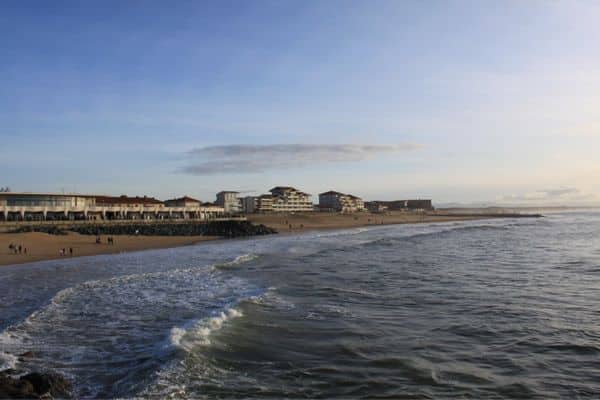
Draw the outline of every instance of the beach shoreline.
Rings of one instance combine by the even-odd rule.
[[[27,232],[25,233],[0,233],[0,266],[6,266],[31,263],[41,261],[99,255],[178,247],[225,239],[217,236],[152,236],[112,235],[115,244],[108,244],[108,235],[100,235],[101,242],[97,245],[95,236],[69,232],[65,235],[56,235],[38,232]],[[313,213],[284,214],[260,214],[248,216],[248,220],[255,224],[262,224],[275,229],[281,234],[293,234],[313,231],[334,230],[402,224],[456,222],[463,221],[498,218],[503,216],[477,215],[438,215],[434,213],[423,214],[400,212],[382,214],[363,213],[353,214]],[[22,247],[21,254],[15,254],[8,249],[10,244]],[[65,255],[61,255],[61,249],[65,249]],[[73,249],[72,256],[69,249]]]

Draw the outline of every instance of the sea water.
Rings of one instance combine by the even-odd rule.
[[[85,398],[245,398],[249,397],[370,398],[594,398],[600,396],[600,212],[550,214],[542,219],[505,219],[433,224],[401,225],[223,241],[170,249],[59,260],[0,268],[0,368],[16,368],[24,371],[50,369],[66,375],[74,384],[75,396]],[[19,354],[30,351],[34,356],[20,359]]]

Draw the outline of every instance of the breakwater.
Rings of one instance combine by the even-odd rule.
[[[13,231],[13,233],[32,232],[40,232],[52,234],[63,234],[67,231],[75,232],[86,235],[130,235],[153,236],[216,236],[229,238],[277,234],[276,230],[261,224],[254,224],[248,221],[242,220],[222,220],[218,221],[173,223],[149,223],[145,222],[139,223],[134,222],[125,224],[93,224],[66,226],[57,227],[50,225],[36,225],[21,227]]]

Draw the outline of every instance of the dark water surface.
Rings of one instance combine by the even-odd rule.
[[[600,212],[555,214],[538,220],[502,220],[439,224],[405,225],[222,242],[173,249],[55,261],[0,269],[0,364],[25,369],[52,368],[70,377],[75,383],[77,397],[228,398],[255,397],[358,398],[600,398]],[[31,350],[36,357],[19,362],[15,355]]]

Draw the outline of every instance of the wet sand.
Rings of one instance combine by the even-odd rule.
[[[108,245],[106,235],[101,236],[101,244],[95,244],[95,235],[82,235],[70,232],[66,235],[53,235],[42,233],[32,232],[15,234],[5,233],[0,233],[0,265],[9,265],[69,257],[69,248],[73,248],[73,257],[85,256],[174,247],[195,244],[200,242],[218,239],[218,237],[192,236],[144,236],[114,235],[115,245]],[[262,224],[274,228],[281,233],[291,233],[312,230],[322,230],[343,229],[366,226],[431,222],[440,222],[459,221],[484,218],[476,216],[443,216],[432,213],[426,215],[402,212],[392,212],[384,214],[375,214],[365,212],[353,214],[315,213],[281,214],[249,215],[248,220],[257,224]],[[8,248],[10,243],[27,248],[27,254],[12,254]],[[62,248],[66,249],[67,255],[62,257],[59,253]]]

